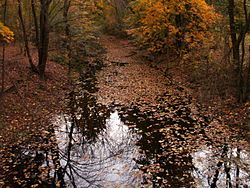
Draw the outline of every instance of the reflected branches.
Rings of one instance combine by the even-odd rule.
[[[196,116],[192,111],[190,97],[183,100],[182,96],[165,94],[160,98],[157,107],[146,104],[149,108],[145,111],[141,111],[137,104],[129,107],[115,105],[108,107],[97,103],[96,96],[95,78],[96,66],[88,66],[82,73],[82,77],[77,83],[69,94],[67,100],[67,108],[63,114],[56,116],[52,124],[42,134],[37,136],[37,142],[41,145],[37,147],[30,147],[19,145],[13,148],[8,148],[8,155],[12,158],[2,157],[7,166],[0,168],[4,173],[6,185],[29,187],[33,185],[48,187],[119,187],[123,186],[132,187],[141,187],[145,186],[160,187],[241,187],[249,184],[250,155],[242,148],[235,148],[225,141],[217,143],[208,134],[208,123],[204,117]]]
[[[120,183],[124,181],[128,184],[137,182],[139,184],[141,179],[133,177],[130,173],[132,173],[135,165],[134,158],[136,158],[137,150],[135,147],[135,143],[137,139],[128,128],[120,119],[118,114],[116,111],[112,111],[107,107],[97,103],[94,93],[96,89],[94,83],[95,79],[93,74],[97,68],[89,67],[90,70],[86,71],[82,76],[84,77],[69,95],[68,102],[68,110],[63,115],[58,117],[54,125],[55,136],[58,144],[58,149],[62,171],[62,176],[66,185],[71,185],[74,187],[102,187],[106,184],[113,183]]]

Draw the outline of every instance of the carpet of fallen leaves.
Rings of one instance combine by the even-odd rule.
[[[32,131],[36,132],[37,130],[33,127],[41,128],[43,124],[47,124],[50,117],[58,111],[60,111],[63,105],[62,100],[64,98],[68,88],[67,83],[67,68],[50,61],[47,64],[47,70],[46,74],[47,78],[45,81],[40,80],[37,74],[35,74],[30,71],[28,62],[26,57],[19,53],[17,48],[12,46],[12,47],[7,48],[6,77],[5,89],[12,88],[0,98],[1,102],[0,112],[1,126],[0,136],[2,141],[8,142],[8,141],[12,142],[20,139],[18,135],[27,132]],[[35,53],[34,58],[35,60]]]
[[[165,77],[153,68],[151,68],[136,56],[133,52],[135,48],[125,40],[118,40],[114,37],[110,36],[101,38],[101,43],[106,47],[107,51],[107,55],[105,61],[105,66],[104,71],[99,72],[97,76],[99,92],[98,99],[101,103],[108,105],[115,103],[125,105],[141,103],[150,103],[155,102],[157,97],[165,92],[166,92],[166,85],[167,83]]]
[[[132,113],[129,115],[132,117],[131,126],[141,126],[145,140],[141,139],[143,149],[147,156],[157,155],[149,165],[144,165],[141,169],[149,175],[147,178],[154,186],[163,186],[170,187],[169,182],[177,187],[185,186],[185,181],[189,180],[185,176],[185,165],[183,165],[185,161],[185,153],[194,152],[203,145],[211,144],[219,147],[224,144],[229,143],[233,148],[237,148],[239,145],[244,148],[249,148],[249,144],[244,139],[245,134],[240,134],[241,129],[228,126],[227,122],[236,120],[239,115],[236,109],[227,116],[217,116],[218,109],[211,107],[206,109],[195,100],[195,95],[192,90],[185,86],[184,79],[180,80],[178,72],[176,77],[170,79],[164,74],[163,67],[160,68],[151,62],[149,63],[142,59],[140,53],[133,53],[136,51],[128,41],[117,39],[111,36],[105,36],[101,38],[101,42],[107,49],[107,54],[105,62],[106,67],[97,74],[97,85],[99,89],[97,96],[100,103],[107,105],[118,105],[127,106]],[[179,177],[177,172],[172,174],[172,178],[162,176],[159,174],[166,173],[163,169],[162,161],[169,161],[171,156],[177,157],[176,161],[171,164],[173,169],[179,169]],[[174,178],[183,178],[182,184],[174,184],[180,181]],[[246,115],[249,108],[244,108]],[[160,151],[156,151],[159,144]]]
[[[152,63],[147,63],[133,46],[126,40],[118,39],[112,36],[103,36],[100,40],[101,44],[108,50],[104,62],[104,68],[97,72],[97,98],[98,102],[106,106],[119,105],[127,107],[129,112],[123,116],[134,117],[134,120],[123,121],[126,123],[131,123],[131,127],[140,126],[144,133],[145,140],[142,139],[143,145],[159,146],[162,151],[155,151],[157,147],[146,148],[144,152],[148,155],[155,154],[157,159],[150,164],[144,165],[141,169],[150,175],[147,179],[157,185],[168,185],[167,181],[174,181],[174,178],[183,178],[184,174],[169,176],[165,177],[160,175],[164,170],[160,163],[170,156],[177,156],[178,159],[168,160],[175,165],[169,164],[172,168],[181,169],[177,164],[182,164],[190,158],[185,159],[185,153],[192,151],[196,151],[199,146],[211,141],[219,146],[226,143],[237,146],[248,145],[242,138],[245,134],[238,134],[241,130],[229,127],[226,122],[231,121],[236,122],[241,113],[249,114],[249,103],[243,108],[238,107],[234,108],[227,108],[221,118],[217,119],[213,117],[220,117],[215,112],[219,111],[213,108],[204,109],[197,103],[191,90],[183,86],[186,85],[177,79],[170,79],[163,73],[162,68],[158,68]],[[17,180],[15,185],[25,187],[25,183],[29,182],[29,185],[36,185],[41,184],[38,178],[33,175],[40,174],[44,170],[39,163],[39,155],[36,151],[43,150],[51,145],[44,138],[50,137],[48,130],[51,123],[51,118],[63,110],[65,94],[69,91],[69,85],[67,79],[67,72],[66,68],[49,61],[46,73],[47,77],[46,81],[41,81],[36,74],[29,71],[27,59],[24,56],[18,53],[16,47],[10,47],[7,49],[6,88],[12,88],[0,98],[0,136],[1,140],[0,145],[0,155],[3,160],[0,163],[0,171],[6,172],[12,179]],[[18,151],[23,152],[31,152],[33,158],[24,159],[20,157]],[[19,168],[26,165],[26,160],[28,160],[24,175],[24,178],[16,178],[21,175]],[[135,106],[141,114],[137,115],[133,110]],[[0,187],[1,185],[1,178],[7,174],[0,174]],[[149,143],[152,137],[152,142],[157,141],[157,143]]]
[[[106,66],[104,70],[100,72],[97,76],[99,90],[98,101],[107,105],[114,103],[125,105],[136,105],[140,106],[141,110],[149,110],[153,106],[158,106],[157,97],[166,93],[172,96],[181,95],[184,100],[188,95],[192,96],[192,110],[197,110],[196,104],[197,104],[199,92],[194,89],[190,89],[192,83],[188,83],[185,75],[179,68],[171,69],[171,79],[166,75],[166,71],[171,63],[156,63],[160,60],[154,61],[155,60],[145,61],[145,56],[126,40],[118,39],[112,36],[103,36],[100,41],[107,49],[107,53],[105,61]],[[212,118],[217,119],[223,124],[233,126],[232,131],[243,129],[246,134],[242,135],[246,140],[250,141],[250,132],[247,133],[250,121],[250,102],[248,102],[243,105],[239,105],[234,97],[227,100],[221,100],[209,101],[209,103],[202,104],[199,110],[198,114],[202,113]],[[175,61],[175,57],[170,57],[171,61]],[[166,61],[163,56],[162,61]]]
[[[26,150],[31,151],[37,151],[43,147],[48,147],[44,141],[46,131],[50,123],[50,118],[61,111],[63,107],[63,100],[69,88],[67,78],[67,68],[50,61],[48,61],[46,73],[47,79],[43,81],[39,79],[38,75],[31,72],[27,59],[19,50],[16,46],[11,46],[6,49],[6,52],[5,93],[0,98],[0,140],[1,138],[0,147],[0,152],[1,160],[0,164],[1,168],[0,180],[8,173],[13,173],[13,177],[18,175],[19,168],[25,167],[27,165],[21,163],[22,159],[17,156]],[[17,171],[14,171],[15,167],[8,166],[8,162],[13,165],[13,160],[14,160]],[[26,174],[28,179],[28,169],[35,171],[31,166],[29,166]],[[33,57],[36,62],[36,56],[34,52]],[[26,185],[22,182],[18,182],[24,186]],[[23,165],[20,167],[17,165]]]

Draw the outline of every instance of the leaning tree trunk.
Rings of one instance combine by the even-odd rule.
[[[39,52],[38,50],[39,60],[38,64],[39,74],[41,79],[45,79],[45,71],[48,55],[49,36],[49,19],[48,21],[49,13],[49,6],[51,2],[51,0],[40,0],[40,9],[41,7],[40,14],[40,24],[39,43]]]
[[[32,57],[30,52],[28,39],[26,29],[24,22],[22,11],[22,7],[21,0],[18,0],[18,13],[20,21],[20,23],[22,28],[23,34],[23,38],[25,46],[25,48],[28,58],[30,66],[32,70],[32,71],[37,72],[37,68],[36,67],[33,63]]]

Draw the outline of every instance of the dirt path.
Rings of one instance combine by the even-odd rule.
[[[97,75],[98,81],[99,81],[98,86],[100,88],[99,93],[99,101],[104,104],[109,104],[113,102],[126,105],[141,102],[154,103],[157,96],[164,94],[166,91],[166,83],[168,82],[161,72],[156,70],[141,60],[141,58],[135,53],[136,49],[126,40],[121,40],[111,36],[103,36],[101,39],[101,43],[107,50],[107,54],[105,64],[107,67]]]

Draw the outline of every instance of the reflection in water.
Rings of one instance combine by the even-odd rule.
[[[195,187],[202,188],[208,187],[229,188],[234,187],[238,188],[250,186],[250,156],[247,150],[233,147],[228,143],[221,143],[221,147],[216,146],[206,133],[207,123],[201,118],[195,119],[192,115],[189,105],[190,101],[174,96],[167,100],[159,99],[163,103],[155,107],[150,107],[150,111],[141,112],[137,106],[127,108],[116,106],[113,111],[107,107],[97,103],[95,95],[95,84],[94,72],[92,68],[83,75],[78,85],[70,94],[67,102],[68,108],[64,114],[55,117],[53,124],[43,137],[37,136],[37,142],[42,145],[38,148],[25,147],[20,145],[6,150],[1,158],[5,166],[0,168],[3,172],[0,176],[0,188],[3,180],[4,185],[15,187],[49,187],[150,187],[189,188]]]
[[[0,179],[0,187],[2,188],[9,187],[13,188],[26,187],[32,187],[32,185],[37,185],[41,184],[42,186],[39,187],[49,187],[47,181],[44,181],[40,179],[42,165],[45,160],[45,153],[39,151],[39,152],[34,149],[28,148],[23,147],[19,145],[14,145],[14,146],[4,150],[4,154],[2,156],[1,154]]]
[[[189,140],[197,139],[195,135],[201,134],[200,132],[202,124],[201,122],[196,122],[188,116],[188,111],[184,108],[183,110],[187,115],[186,119],[182,119],[178,117],[169,117],[163,112],[161,117],[155,117],[157,112],[165,110],[165,108],[160,108],[150,112],[143,113],[139,111],[137,107],[133,107],[128,112],[129,116],[123,116],[122,120],[126,121],[126,120],[137,125],[142,136],[138,143],[138,145],[144,155],[137,161],[141,166],[141,170],[143,170],[145,174],[149,174],[144,183],[153,187],[194,187],[194,178],[191,173],[194,167],[190,153],[189,147],[190,145]],[[194,137],[190,136],[194,134]]]
[[[234,148],[229,148],[227,145],[222,148],[218,148],[208,147],[201,149],[196,152],[192,154],[194,166],[195,166],[195,170],[193,171],[193,175],[195,178],[197,187],[229,187],[245,187],[250,186],[250,155],[245,150],[241,151],[240,149]],[[221,155],[221,158],[217,157]]]
[[[138,136],[123,123],[119,117],[118,112],[116,111],[111,112],[107,107],[97,103],[96,97],[94,94],[96,90],[95,85],[95,79],[94,75],[95,69],[91,66],[89,70],[85,72],[78,86],[70,93],[68,101],[68,111],[63,115],[56,118],[54,125],[55,136],[58,144],[59,158],[59,162],[61,171],[57,171],[57,178],[54,182],[61,181],[61,186],[70,185],[74,187],[119,187],[120,185],[135,186],[139,186],[141,181],[141,177],[138,169],[137,169],[135,160],[138,156],[138,152],[136,142],[138,140]]]
[[[242,149],[234,149],[228,144],[222,142],[220,146],[207,136],[205,130],[207,123],[201,119],[196,119],[192,118],[190,110],[184,106],[188,106],[180,102],[180,104],[172,107],[175,108],[181,107],[175,111],[175,114],[163,113],[163,111],[170,108],[162,108],[158,106],[159,109],[141,113],[138,108],[134,106],[127,110],[122,107],[121,119],[129,124],[136,124],[141,136],[137,143],[142,154],[137,162],[146,176],[144,183],[146,186],[157,187],[183,187],[187,188],[194,187],[202,188],[207,187],[216,188],[245,187],[250,186],[250,156],[249,151]],[[157,116],[160,111],[164,116]],[[182,114],[176,114],[176,112],[181,112]]]
[[[140,186],[141,178],[136,166],[134,159],[138,157],[137,149],[135,143],[139,136],[134,135],[120,119],[117,111],[114,111],[106,121],[105,129],[99,133],[95,141],[90,143],[83,142],[82,139],[84,136],[78,128],[73,128],[72,136],[68,136],[73,125],[68,120],[66,124],[64,120],[69,118],[65,118],[59,117],[60,121],[56,120],[58,125],[55,131],[56,138],[59,144],[59,148],[61,155],[61,165],[63,169],[66,169],[65,173],[67,176],[65,179],[66,184],[74,184],[78,187],[98,187],[102,186],[106,187],[123,185],[134,186]],[[71,138],[71,151],[67,150]],[[71,157],[69,162],[67,157]],[[70,156],[66,153],[70,152]]]

